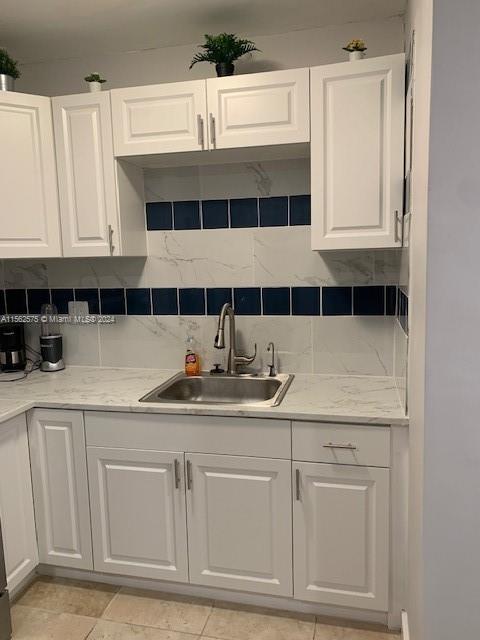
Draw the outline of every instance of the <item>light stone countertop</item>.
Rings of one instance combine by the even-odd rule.
[[[71,366],[60,372],[50,373],[34,372],[19,382],[0,384],[0,423],[33,407],[39,407],[155,413],[257,417],[376,424],[409,424],[402,408],[393,378],[387,377],[296,374],[294,379],[281,404],[276,407],[257,407],[242,405],[196,405],[177,403],[140,403],[138,399],[179,371],[172,370],[89,367]]]

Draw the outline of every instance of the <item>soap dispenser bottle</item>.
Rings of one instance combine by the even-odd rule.
[[[185,360],[185,374],[188,376],[195,376],[200,375],[200,359],[198,355],[194,349],[194,342],[193,337],[189,336],[187,339],[187,346]]]

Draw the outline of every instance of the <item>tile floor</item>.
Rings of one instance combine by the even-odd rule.
[[[16,600],[12,608],[13,640],[146,640],[251,640],[398,640],[399,636],[372,629],[366,626],[355,628],[309,615],[300,615],[232,604],[127,588],[119,588],[104,584],[40,577]]]

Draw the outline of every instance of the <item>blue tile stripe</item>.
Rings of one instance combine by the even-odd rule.
[[[168,231],[237,228],[310,225],[311,221],[311,203],[309,194],[303,194],[254,198],[256,197],[243,198],[178,201],[163,201],[146,203],[146,226],[149,231]]]
[[[217,315],[224,301],[232,301],[237,315],[261,316],[396,316],[404,331],[408,332],[408,297],[397,285],[354,286],[252,287],[118,288],[102,288],[0,289],[0,314],[38,314],[42,303],[50,300],[57,305],[59,313],[68,313],[68,301],[83,301],[88,303],[90,314],[137,315]]]

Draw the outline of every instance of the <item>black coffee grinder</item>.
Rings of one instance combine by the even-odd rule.
[[[24,333],[24,326],[20,324],[5,323],[0,325],[0,371],[4,372],[23,371],[26,366],[26,357]]]
[[[56,306],[52,304],[44,304],[41,309],[42,322],[41,326],[40,345],[42,360],[40,367],[41,371],[50,372],[63,370],[65,366],[63,359],[63,341],[58,322],[58,314]]]

